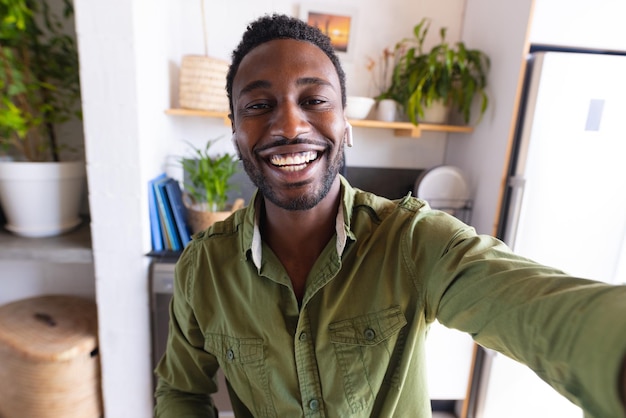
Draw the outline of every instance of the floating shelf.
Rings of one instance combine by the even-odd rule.
[[[375,120],[359,119],[360,120],[353,119],[349,120],[353,127],[373,128],[382,129],[389,129],[393,130],[396,136],[409,136],[415,138],[420,138],[422,131],[432,131],[462,133],[470,133],[474,129],[470,126],[445,125],[441,124],[428,124],[424,123],[417,125],[407,122],[388,122]],[[165,114],[180,116],[190,116],[210,118],[218,118],[223,119],[225,125],[230,126],[230,120],[227,112],[220,112],[199,110],[183,109],[174,108],[165,110]]]

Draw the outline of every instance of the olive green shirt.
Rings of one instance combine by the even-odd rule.
[[[430,209],[426,203],[411,196],[394,202],[354,188],[342,178],[342,204],[337,219],[337,232],[310,271],[302,304],[296,299],[290,280],[275,254],[261,241],[257,223],[260,194],[254,203],[194,238],[177,262],[167,350],[156,370],[158,377],[156,416],[163,418],[217,417],[209,394],[216,392],[216,369],[223,368],[236,417],[431,417],[425,369],[425,341],[429,325],[436,319],[448,327],[468,332],[479,344],[502,352],[528,365],[553,386],[597,418],[625,416],[618,394],[618,375],[626,347],[626,288],[578,279],[512,254],[506,246],[494,238],[477,235],[473,229],[450,215]]]

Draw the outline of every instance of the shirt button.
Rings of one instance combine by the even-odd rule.
[[[366,340],[370,341],[374,340],[374,339],[376,335],[374,330],[370,328],[369,328],[364,331],[364,336]]]
[[[301,334],[300,332],[299,339],[301,341],[305,341],[307,339],[307,335],[306,332],[302,332]]]
[[[309,405],[310,409],[315,411],[319,409],[319,401],[316,399],[312,399],[311,401],[310,399]]]
[[[227,358],[232,361],[234,359],[235,355],[233,350],[232,349],[228,349],[226,355],[227,353]]]

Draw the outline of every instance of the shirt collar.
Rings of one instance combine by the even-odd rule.
[[[243,250],[245,255],[249,251],[253,262],[259,271],[261,269],[262,261],[262,242],[259,225],[260,207],[262,198],[257,189],[252,198],[253,204],[249,205],[245,218],[243,236]],[[341,187],[341,205],[337,213],[336,222],[336,248],[337,254],[341,257],[349,239],[354,241],[355,237],[350,229],[350,224],[352,213],[355,191],[344,177],[340,175]]]

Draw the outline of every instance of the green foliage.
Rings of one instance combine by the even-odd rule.
[[[490,65],[490,58],[480,50],[467,48],[463,42],[456,43],[456,48],[446,42],[446,28],[440,28],[440,42],[427,52],[423,48],[430,26],[429,19],[424,19],[414,27],[414,37],[405,39],[396,44],[394,53],[397,59],[393,72],[391,86],[376,99],[378,100],[388,98],[393,99],[400,103],[411,121],[417,125],[419,117],[423,117],[424,108],[439,100],[462,114],[465,124],[470,122],[472,102],[476,96],[480,99],[480,116],[477,121],[479,122],[488,105],[488,98],[485,90],[487,83],[487,75]]]
[[[80,118],[80,90],[77,47],[74,39],[62,30],[72,23],[73,9],[71,0],[63,0],[62,18],[52,11],[46,0],[0,0],[0,152],[12,154],[16,157],[32,161],[53,160],[58,161],[58,147],[54,126],[74,118]]]
[[[238,171],[238,162],[237,158],[229,153],[214,155],[209,155],[209,148],[218,140],[208,140],[204,148],[197,148],[190,144],[194,156],[181,159],[179,160],[187,176],[184,183],[185,191],[198,203],[206,203],[208,210],[213,212],[226,210],[226,206],[228,198],[227,194],[232,188],[230,181],[231,177]]]

